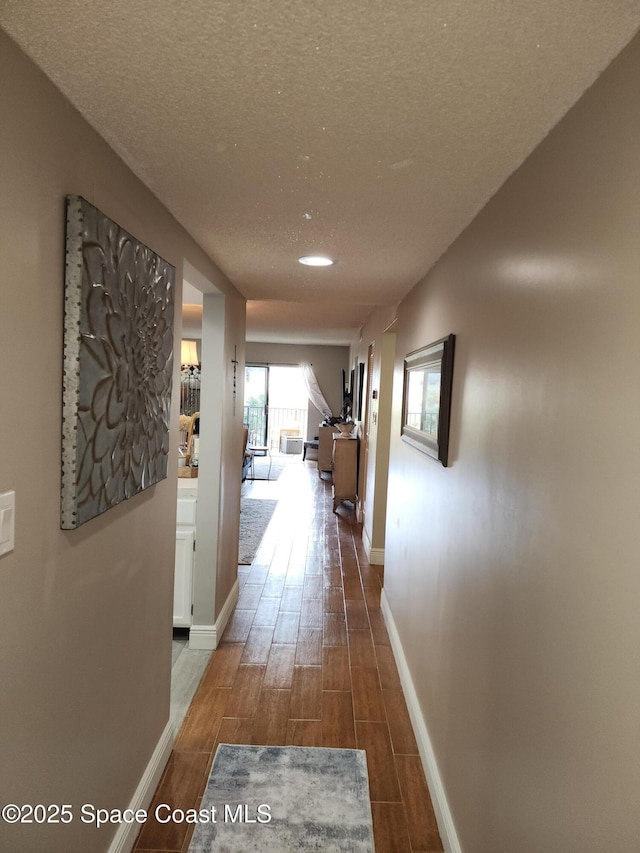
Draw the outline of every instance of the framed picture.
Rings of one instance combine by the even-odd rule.
[[[363,400],[364,378],[365,365],[364,362],[358,362],[358,368],[356,376],[356,388],[355,415],[356,420],[362,420],[362,404]]]
[[[404,382],[402,420],[402,436],[403,440],[439,461],[446,467],[448,463],[448,452],[455,335],[451,334],[445,338],[407,355],[404,361]]]
[[[69,531],[166,478],[173,365],[174,267],[78,195],[67,197],[62,448],[61,528]]]

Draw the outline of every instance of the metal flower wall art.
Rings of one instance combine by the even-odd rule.
[[[174,268],[80,196],[67,196],[67,235],[66,233],[61,529],[75,528],[167,477],[173,362]]]

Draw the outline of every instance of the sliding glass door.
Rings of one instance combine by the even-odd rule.
[[[268,405],[269,369],[268,365],[247,365],[245,369],[245,383],[243,423],[249,428],[249,445],[267,446],[268,424]]]
[[[297,365],[254,365],[248,364],[245,369],[245,388],[243,420],[249,431],[249,445],[268,446],[271,451],[280,452],[283,435],[290,436],[306,437],[308,410],[308,397],[302,376],[301,368]]]

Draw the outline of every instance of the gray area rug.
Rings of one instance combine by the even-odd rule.
[[[270,457],[255,457],[254,461],[255,477],[256,480],[264,480],[277,481],[282,473],[290,466],[302,466],[302,458],[301,454],[282,454],[273,452]],[[271,462],[271,467],[268,466]]]
[[[277,500],[242,498],[241,503],[239,534],[239,543],[238,564],[251,564],[266,530],[277,504]]]
[[[365,751],[359,750],[300,747],[275,747],[220,744],[217,751],[200,809],[200,817],[188,853],[287,853],[291,851],[321,851],[325,853],[373,853],[374,846]]]
[[[283,461],[277,457],[263,457],[256,457],[254,460],[254,471],[256,480],[267,480],[274,481],[278,480],[282,472],[287,465],[287,461]],[[268,464],[271,462],[271,466]]]

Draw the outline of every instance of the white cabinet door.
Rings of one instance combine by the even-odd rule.
[[[192,622],[192,577],[194,557],[194,544],[195,530],[191,528],[178,528],[176,530],[176,541],[174,587],[173,622],[174,627],[190,627]]]

